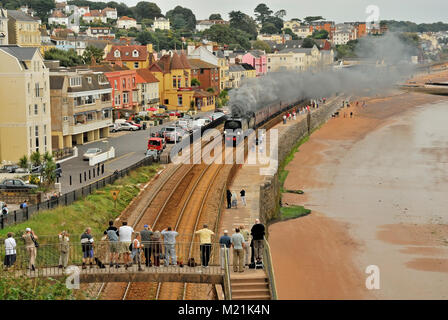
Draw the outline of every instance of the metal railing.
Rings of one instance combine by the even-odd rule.
[[[224,249],[224,291],[225,299],[228,300],[232,300],[231,283],[230,271],[229,260],[229,255],[228,257],[229,250],[226,246]]]
[[[60,160],[73,155],[73,148],[67,148],[69,147],[61,149],[54,150],[52,151],[54,159],[56,160]]]
[[[52,209],[62,205],[66,206],[71,204],[76,201],[81,199],[98,189],[103,188],[107,185],[113,184],[117,180],[127,175],[132,171],[140,167],[151,165],[153,162],[151,157],[147,157],[130,166],[85,186],[70,192],[64,194],[58,197],[54,197],[48,200],[38,203],[34,205],[30,205],[24,209],[19,209],[12,211],[11,210],[7,216],[0,216],[0,229],[4,229],[5,227],[24,222],[28,220],[39,211]],[[100,164],[92,170],[97,170],[100,176]],[[101,169],[101,173],[105,170]]]
[[[150,258],[152,266],[148,267],[153,271],[158,272],[180,273],[185,272],[182,268],[197,268],[194,270],[201,270],[205,274],[212,274],[224,276],[224,271],[219,264],[212,259],[212,255],[220,250],[220,243],[212,243],[210,253],[210,268],[205,268],[201,266],[201,257],[200,244],[195,242],[193,251],[189,251],[191,243],[187,242],[176,242],[174,246],[174,251],[176,255],[176,263],[174,266],[172,260],[167,262],[167,248],[163,241],[157,242],[142,242],[143,246],[149,249]],[[81,269],[83,273],[109,272],[127,272],[127,268],[124,268],[123,253],[132,253],[129,249],[129,243],[123,243],[119,242],[113,243],[107,240],[94,241],[92,246],[89,247],[77,241],[76,243],[69,243],[66,249],[67,261],[67,266],[73,265],[80,266],[83,262],[84,252],[93,249],[93,262],[90,267],[90,261],[86,261],[86,269]],[[35,267],[37,275],[41,276],[58,275],[63,275],[64,269],[58,266],[64,265],[62,249],[60,242],[51,244],[40,244],[36,250]],[[14,264],[14,270],[26,270],[30,268],[30,254],[29,250],[19,238],[17,238],[16,256],[16,260]],[[116,245],[119,249],[120,255],[117,261],[121,268],[110,267],[111,259],[111,251],[112,245]],[[139,252],[142,267],[145,267],[145,251],[142,247]],[[1,244],[1,249],[0,258],[4,261],[5,251],[4,244]],[[134,258],[133,265],[137,265],[137,260]],[[134,267],[128,271],[136,271]],[[157,268],[163,266],[163,270]]]
[[[270,251],[270,247],[268,242],[266,238],[264,238],[264,258],[265,268],[267,272],[269,282],[269,286],[272,300],[276,300],[278,299],[275,281],[275,277],[274,268]]]

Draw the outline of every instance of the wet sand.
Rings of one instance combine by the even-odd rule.
[[[303,189],[306,195],[284,194],[283,203],[303,205],[313,210],[312,215],[271,225],[269,229],[269,236],[275,268],[279,299],[448,299],[448,198],[446,194],[448,187],[448,98],[412,93],[394,92],[385,97],[366,99],[367,108],[351,107],[342,111],[340,117],[331,120],[311,136],[310,140],[302,146],[286,169],[290,171],[285,183],[286,189]],[[364,284],[368,275],[365,271],[368,265],[377,265],[380,270],[380,290],[367,290]],[[343,117],[344,111],[356,113],[353,119]]]

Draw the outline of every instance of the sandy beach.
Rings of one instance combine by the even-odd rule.
[[[285,189],[300,189],[305,191],[304,195],[284,194],[282,203],[302,205],[313,210],[311,214],[302,218],[274,224],[269,227],[269,237],[275,269],[279,299],[448,299],[448,220],[446,192],[448,188],[448,97],[393,91],[376,98],[358,98],[368,104],[365,108],[356,105],[343,109],[339,118],[332,119],[310,137],[309,141],[300,147],[294,158],[286,168],[289,172],[285,185]],[[380,274],[380,290],[368,290],[365,284],[367,276],[366,268],[371,265],[379,266]],[[426,78],[444,79],[446,73]],[[353,110],[354,118],[344,117],[344,111],[348,115]]]

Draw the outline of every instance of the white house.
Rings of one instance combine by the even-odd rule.
[[[49,16],[48,21],[48,22],[51,26],[52,24],[57,25],[61,25],[68,26],[69,22],[69,18],[60,10],[54,10],[52,14]]]
[[[117,27],[121,29],[125,29],[136,28],[137,26],[137,22],[135,19],[125,16],[121,17],[120,17],[117,22]]]
[[[111,19],[115,20],[118,19],[118,16],[116,8],[113,8],[107,7],[103,9],[102,12],[106,17],[107,19]]]
[[[153,31],[154,30],[158,29],[163,30],[170,30],[170,23],[169,19],[163,18],[165,17],[160,17],[158,18],[156,17],[152,26]]]
[[[216,24],[228,25],[229,23],[228,21],[222,20],[199,20],[196,25],[196,30],[200,32],[208,29],[212,26]]]
[[[335,27],[335,31],[333,34],[333,38],[332,40],[334,45],[342,45],[347,43],[348,41],[357,39],[357,31],[355,27],[349,24],[337,24]]]

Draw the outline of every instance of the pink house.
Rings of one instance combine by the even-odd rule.
[[[242,61],[243,63],[247,63],[251,65],[255,68],[257,76],[263,75],[267,73],[267,59],[266,54],[264,51],[258,50],[253,50],[243,55]]]

